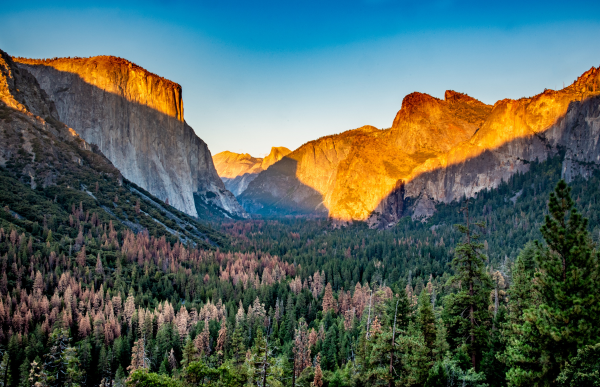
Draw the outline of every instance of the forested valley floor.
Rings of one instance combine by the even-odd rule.
[[[95,170],[75,170],[45,188],[24,183],[29,178],[18,173],[19,154],[0,171],[0,266],[0,386],[8,386],[316,386],[600,386],[600,285],[597,244],[600,237],[600,173],[567,184],[560,181],[562,156],[529,165],[531,170],[469,200],[439,205],[434,216],[422,222],[406,217],[390,230],[371,230],[361,223],[335,230],[327,220],[291,218],[201,222],[178,211],[127,181]]]

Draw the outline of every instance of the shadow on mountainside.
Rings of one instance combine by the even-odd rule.
[[[296,176],[298,161],[286,156],[265,170],[261,172],[258,177],[249,183],[248,188],[237,198],[247,212],[265,216],[282,215],[308,215],[322,217],[328,216],[328,210],[323,204],[323,196],[316,190],[301,182]]]
[[[386,131],[353,131],[340,135],[325,138],[329,143],[319,144],[320,139],[307,143],[257,177],[239,198],[247,211],[267,215],[305,214],[328,215],[337,226],[357,221],[366,221],[370,227],[385,228],[392,226],[402,217],[409,216],[416,220],[426,219],[433,214],[437,203],[447,203],[476,195],[479,191],[497,187],[516,173],[528,171],[530,162],[543,161],[559,152],[564,151],[563,177],[568,180],[577,175],[589,176],[600,162],[600,96],[582,91],[579,83],[565,91],[547,91],[532,98],[499,101],[486,122],[469,139],[458,144],[448,152],[437,154],[402,154],[386,136]],[[592,85],[586,85],[588,91],[596,92]],[[354,140],[343,140],[352,133]]]
[[[596,95],[584,99],[570,102],[566,113],[558,117],[553,124],[541,131],[518,137],[489,149],[474,146],[473,139],[461,145],[466,148],[464,153],[476,155],[462,158],[458,156],[444,160],[447,165],[431,163],[430,170],[416,171],[404,181],[400,190],[396,187],[383,199],[368,221],[371,226],[384,228],[389,226],[403,216],[411,216],[415,219],[425,219],[432,215],[437,202],[448,203],[461,198],[475,196],[479,191],[498,187],[502,181],[507,181],[515,173],[528,171],[530,162],[543,161],[562,151],[564,155],[562,177],[570,182],[575,176],[589,177],[595,169],[600,169],[600,96]],[[397,206],[399,201],[405,202],[403,206]]]
[[[98,146],[103,153],[125,177],[160,199],[185,212],[194,214],[201,218],[224,217],[238,218],[236,211],[241,210],[233,195],[227,191],[215,171],[210,152],[206,144],[183,119],[183,108],[172,108],[172,116],[165,107],[163,112],[144,103],[143,98],[148,99],[153,90],[135,90],[139,95],[139,100],[130,100],[124,96],[90,83],[77,73],[59,70],[48,64],[41,63],[31,64],[17,61],[18,66],[32,73],[42,87],[54,101],[61,121],[74,129],[85,141]],[[108,85],[113,77],[118,78],[114,81],[129,84],[137,81],[131,73],[120,73],[118,69],[106,76],[112,77],[101,80]],[[177,90],[163,90],[158,102],[180,104],[180,96],[174,95]],[[155,86],[153,80],[146,81]]]

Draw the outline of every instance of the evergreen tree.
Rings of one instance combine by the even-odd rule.
[[[56,329],[50,337],[51,342],[49,353],[45,355],[45,361],[43,365],[43,370],[47,377],[47,386],[77,386],[83,377],[80,361],[77,356],[77,352],[75,348],[70,346],[70,338],[67,331]]]
[[[8,351],[4,351],[0,365],[0,387],[8,387],[12,382],[11,374],[10,369],[10,359]]]
[[[434,313],[431,304],[430,297],[424,288],[419,297],[419,301],[416,319],[417,325],[422,332],[425,343],[428,349],[428,357],[433,360],[435,349],[437,332]]]
[[[337,328],[335,324],[332,324],[328,330],[325,337],[323,351],[323,356],[321,360],[321,367],[325,370],[329,370],[333,371],[337,366],[337,357],[338,345],[337,340],[338,336],[338,332]]]
[[[578,350],[577,356],[573,357],[563,370],[557,379],[558,386],[563,387],[576,387],[581,386],[600,387],[600,342],[594,345],[588,345]]]
[[[188,337],[188,338],[185,345],[183,349],[182,359],[181,363],[183,367],[187,367],[191,363],[197,359],[198,355],[198,351],[194,344],[192,340]]]
[[[541,229],[546,245],[536,244],[536,260],[539,270],[536,274],[534,288],[539,295],[540,301],[539,306],[529,306],[523,313],[524,322],[519,330],[523,337],[521,346],[516,345],[509,356],[513,364],[507,375],[511,385],[546,385],[554,383],[559,374],[565,367],[570,359],[577,355],[577,350],[587,345],[596,344],[600,339],[600,294],[597,288],[599,277],[597,254],[592,250],[587,228],[588,221],[579,214],[570,195],[571,188],[562,180],[557,185],[554,193],[550,193],[549,212]],[[522,363],[534,363],[537,367],[530,369],[520,366],[524,351],[519,351],[520,348],[529,349],[530,356]]]
[[[244,361],[246,353],[246,349],[243,336],[243,325],[240,321],[236,326],[231,339],[231,358],[233,361],[234,365],[238,366],[242,364]]]
[[[268,341],[268,338],[264,336],[262,329],[258,329],[252,349],[250,358],[248,360],[250,380],[253,380],[254,384],[259,387],[267,387],[276,384],[277,380],[273,378],[273,372],[276,361],[273,356],[273,351]],[[281,371],[278,368],[277,371]]]
[[[455,273],[448,282],[448,286],[453,286],[458,288],[457,292],[446,297],[446,305],[444,309],[444,318],[448,331],[448,338],[456,350],[463,350],[470,356],[472,368],[477,370],[483,348],[487,346],[487,330],[490,324],[490,314],[487,307],[491,286],[491,280],[485,269],[484,264],[487,258],[481,251],[483,247],[482,243],[478,242],[480,236],[472,231],[469,213],[469,201],[467,200],[462,210],[465,214],[466,224],[455,225],[464,237],[464,242],[457,244],[452,265]],[[483,223],[475,223],[476,226],[484,227]]]

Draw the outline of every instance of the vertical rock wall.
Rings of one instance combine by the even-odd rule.
[[[41,86],[55,103],[60,119],[72,128],[88,142],[98,145],[101,150],[126,178],[163,200],[168,200],[171,205],[193,216],[198,214],[194,196],[235,216],[247,216],[231,193],[227,191],[216,173],[208,147],[184,120],[181,86],[151,73],[124,59],[106,56],[90,58],[65,58],[50,60],[35,60],[15,58],[16,62],[35,76]]]

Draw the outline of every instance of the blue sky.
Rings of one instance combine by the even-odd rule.
[[[214,153],[226,150],[264,155],[274,146],[286,146],[292,150],[312,139],[369,124],[383,129],[390,126],[404,96],[415,90],[442,98],[446,88],[464,92],[487,103],[537,94],[545,88],[560,88],[591,67],[600,65],[600,2],[568,1],[525,2],[349,0],[344,1],[280,0],[237,1],[225,0],[189,2],[164,0],[132,2],[31,1],[3,4],[0,16],[0,48],[12,55],[34,57],[114,55],[126,58],[153,72],[183,85],[185,118]]]

